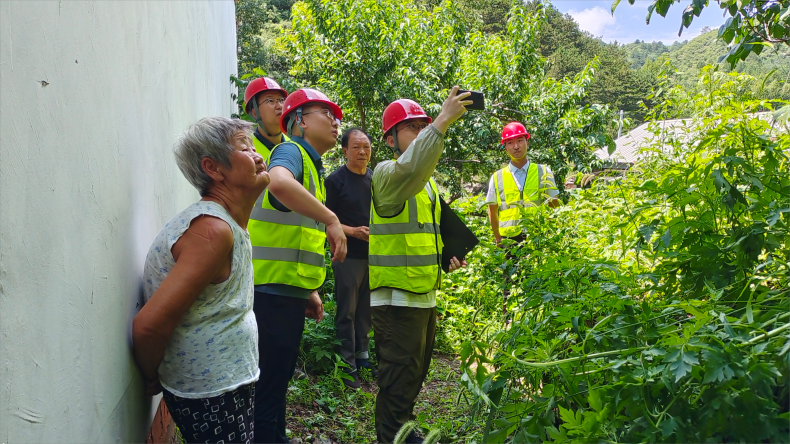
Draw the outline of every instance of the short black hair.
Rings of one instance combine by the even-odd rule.
[[[372,143],[372,139],[366,131],[360,127],[352,127],[345,130],[342,135],[341,140],[341,148],[348,148],[349,139],[352,134],[357,131],[362,133],[367,137],[368,141]]]

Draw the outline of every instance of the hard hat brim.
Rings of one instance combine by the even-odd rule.
[[[385,130],[383,135],[383,139],[386,140],[386,138],[389,134],[391,129],[398,125],[397,124],[410,121],[427,119],[428,123],[431,124],[433,120],[432,119],[432,118],[426,115],[427,116],[412,117],[406,118],[402,120],[395,122],[391,125]]]
[[[323,104],[329,106],[333,113],[337,119],[342,119],[343,115],[342,109],[338,105],[333,102],[325,100],[315,99],[317,100],[310,100],[298,105],[297,109],[312,104]],[[287,113],[283,113],[280,118],[279,123],[280,128],[283,133],[287,133],[287,129],[285,126],[285,121],[288,115],[296,111],[292,110]]]

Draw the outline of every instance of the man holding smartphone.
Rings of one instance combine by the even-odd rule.
[[[375,413],[378,442],[391,443],[401,426],[409,420],[430,365],[436,330],[436,291],[441,285],[441,253],[443,244],[439,230],[441,215],[438,190],[431,176],[443,152],[444,134],[449,126],[466,112],[468,93],[458,95],[456,85],[444,102],[439,116],[433,121],[416,102],[406,99],[397,100],[386,108],[383,115],[383,131],[386,142],[391,148],[396,160],[379,162],[372,176],[372,205],[369,241],[369,271],[371,294],[371,313],[379,362],[378,393]],[[449,270],[455,270],[467,264],[452,257]],[[422,442],[421,438],[413,432],[404,442]]]

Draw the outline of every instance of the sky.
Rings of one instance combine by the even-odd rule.
[[[648,26],[645,21],[651,1],[637,0],[634,5],[630,5],[627,0],[622,0],[616,9],[613,17],[611,11],[612,1],[584,0],[551,0],[552,4],[561,12],[570,14],[579,24],[581,28],[608,43],[615,41],[622,43],[630,43],[638,39],[646,42],[661,41],[668,45],[676,41],[690,40],[699,35],[702,28],[706,26],[716,29],[726,21],[722,11],[715,2],[711,2],[710,7],[704,8],[699,18],[695,16],[690,28],[684,28],[681,37],[677,37],[681,23],[682,12],[692,1],[683,0],[671,6],[666,18],[654,13]]]

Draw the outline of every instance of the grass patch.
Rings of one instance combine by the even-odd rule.
[[[356,443],[376,441],[374,412],[378,387],[367,371],[363,369],[362,386],[359,390],[345,389],[344,385],[331,374],[311,375],[305,380],[292,381],[288,390],[286,419],[290,438],[293,443]],[[456,356],[434,353],[430,369],[414,410],[416,420],[424,434],[433,429],[439,429],[443,432],[441,442],[469,442],[481,436],[478,424],[467,425],[470,406],[461,392],[462,388],[458,384],[460,363]]]

